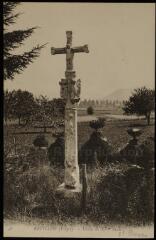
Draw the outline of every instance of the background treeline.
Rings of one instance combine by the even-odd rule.
[[[101,100],[87,99],[83,99],[85,100],[81,100],[79,104],[79,107],[86,108],[90,106],[93,106],[95,108],[100,108],[110,106],[117,106],[122,107],[125,102],[123,99],[123,101],[115,100]]]
[[[5,124],[7,124],[9,119],[10,120],[17,120],[19,124],[19,125],[23,125],[39,121],[40,122],[51,122],[52,119],[64,116],[64,104],[63,100],[58,98],[50,99],[48,97],[41,95],[39,97],[35,97],[32,93],[28,91],[24,91],[19,89],[19,90],[8,91],[8,90],[4,91],[4,118]]]
[[[4,118],[6,125],[8,120],[18,120],[19,125],[29,123],[33,121],[51,121],[52,118],[56,117],[60,117],[64,115],[64,108],[65,104],[62,99],[58,98],[49,99],[47,96],[40,95],[39,97],[35,97],[31,92],[24,90],[22,90],[18,89],[20,90],[15,90],[11,91],[5,90],[4,93]],[[93,108],[112,106],[123,106],[123,102],[116,100],[117,101],[101,100],[97,100],[85,99],[79,102],[79,108],[87,108],[90,106],[95,107]]]
[[[18,120],[19,125],[37,121],[46,123],[60,117],[64,117],[65,101],[60,98],[54,98],[50,99],[46,96],[40,95],[39,97],[35,97],[31,92],[24,90],[20,90],[7,91],[9,90],[4,91],[4,118],[6,125],[8,120]],[[132,94],[127,101],[112,100],[98,100],[88,99],[81,100],[78,104],[78,115],[81,111],[81,115],[92,114],[96,111],[108,111],[113,114],[122,114],[144,116],[147,120],[148,125],[150,124],[150,120],[152,112],[154,112],[155,108],[155,90],[146,88],[147,87],[142,87],[134,90]],[[87,109],[92,108],[92,113],[89,113]]]

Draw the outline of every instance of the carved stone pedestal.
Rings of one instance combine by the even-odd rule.
[[[61,195],[65,197],[70,197],[68,198],[73,197],[73,194],[77,193],[81,193],[82,189],[82,185],[80,184],[73,188],[70,188],[65,185],[65,183],[62,183],[57,189],[56,193],[57,195]]]

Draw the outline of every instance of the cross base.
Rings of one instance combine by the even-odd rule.
[[[56,193],[58,194],[62,194],[66,197],[72,197],[74,193],[80,193],[82,190],[82,186],[80,183],[79,185],[72,188],[65,185],[65,183],[63,183],[57,188]]]

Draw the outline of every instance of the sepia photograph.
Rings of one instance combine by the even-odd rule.
[[[4,237],[30,237],[51,238],[55,237],[92,238],[154,238],[154,189],[155,167],[154,161],[155,129],[155,3],[137,3],[67,2],[9,2],[3,1],[3,150],[4,180],[3,189],[3,231]]]

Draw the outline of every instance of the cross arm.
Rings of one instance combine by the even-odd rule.
[[[56,48],[52,47],[51,50],[51,54],[53,55],[58,54],[62,54],[66,53],[66,48]]]
[[[72,50],[74,53],[82,52],[89,53],[88,45],[83,45],[85,46],[73,47]]]

